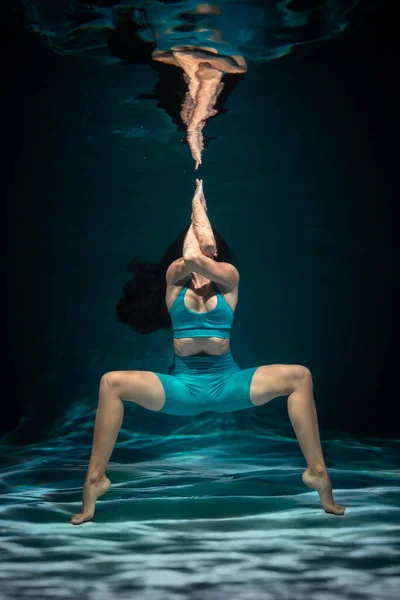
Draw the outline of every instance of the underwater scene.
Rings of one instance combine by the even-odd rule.
[[[371,0],[141,0],[134,2],[62,0],[9,0],[0,8],[4,52],[3,224],[3,408],[0,424],[0,600],[41,599],[246,600],[391,600],[400,597],[400,438],[397,412],[394,311],[398,277],[395,263],[398,119],[396,25],[388,5]]]

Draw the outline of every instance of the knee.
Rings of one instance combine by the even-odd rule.
[[[295,386],[299,384],[307,384],[312,386],[312,376],[311,372],[307,367],[300,365],[291,365],[289,369],[289,377]]]
[[[109,388],[114,389],[118,388],[120,383],[120,379],[119,375],[117,371],[112,371],[104,374],[101,378],[100,383],[100,387],[105,388]]]

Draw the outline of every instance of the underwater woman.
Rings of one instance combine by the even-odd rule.
[[[239,274],[233,263],[228,246],[209,222],[202,182],[196,179],[196,189],[192,202],[192,221],[168,249],[159,265],[153,267],[133,260],[130,265],[134,278],[125,285],[118,307],[118,318],[138,333],[147,334],[162,328],[173,328],[174,361],[168,374],[145,371],[115,371],[107,373],[101,377],[91,456],[83,490],[82,511],[73,516],[70,522],[77,525],[93,519],[96,499],[109,490],[111,484],[106,475],[106,469],[123,422],[124,402],[133,402],[151,411],[174,415],[193,416],[206,411],[219,412],[231,412],[262,405],[277,397],[287,397],[289,417],[307,465],[302,477],[304,484],[318,492],[325,512],[343,516],[346,509],[334,502],[331,481],[325,463],[321,446],[311,373],[306,366],[279,364],[240,369],[230,352],[230,336],[234,314],[238,299]]]

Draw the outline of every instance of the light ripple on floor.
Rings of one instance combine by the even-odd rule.
[[[58,447],[57,443],[28,447],[3,447],[0,480],[0,597],[8,600],[68,598],[168,600],[218,600],[233,596],[238,600],[259,598],[275,600],[397,599],[400,585],[400,498],[399,442],[394,441],[336,439],[327,441],[325,450],[338,502],[347,506],[345,517],[328,516],[319,508],[317,494],[302,485],[302,460],[292,439],[229,434],[218,438],[203,439],[200,450],[193,439],[177,439],[145,441],[144,448],[152,448],[152,455],[140,453],[140,439],[116,448],[108,473],[113,484],[107,495],[100,499],[94,521],[78,527],[69,524],[69,517],[78,510],[87,461],[88,447]],[[377,446],[385,449],[377,459]]]

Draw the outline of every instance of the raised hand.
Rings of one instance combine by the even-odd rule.
[[[217,249],[214,234],[206,212],[207,208],[203,190],[203,184],[202,180],[196,179],[196,188],[192,203],[192,219],[194,232],[200,246],[202,253],[206,256],[210,258],[217,256]]]
[[[203,188],[203,184],[202,180],[196,179],[196,189],[193,201],[199,201],[204,209],[205,210],[207,211],[207,206],[204,194]]]

